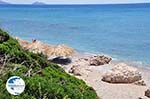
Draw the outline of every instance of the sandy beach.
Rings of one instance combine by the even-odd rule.
[[[113,68],[117,63],[112,61],[110,64],[98,66],[88,66],[86,62],[81,60],[82,59],[88,57],[93,54],[83,54],[79,53],[81,54],[74,55],[72,59],[73,59],[73,62],[71,64],[62,66],[66,71],[67,72],[69,71],[71,67],[75,64],[80,64],[80,71],[81,75],[76,77],[83,80],[89,85],[93,87],[96,91],[99,97],[101,97],[101,99],[140,99],[140,98],[144,99],[148,99],[148,98],[144,96],[145,91],[150,87],[150,74],[149,70],[141,68],[136,67],[141,74],[142,74],[142,78],[146,84],[146,86],[144,86],[133,84],[113,84],[105,82],[100,79],[102,79],[102,75],[106,72]]]
[[[60,45],[56,46],[51,46],[43,43],[39,41],[35,41],[31,43],[28,42],[20,39],[17,39],[22,47],[25,49],[35,53],[42,53],[47,56],[48,56],[48,60],[51,59],[55,59],[55,58],[50,56],[61,57],[59,56],[67,57],[66,60],[71,59],[71,62],[67,64],[62,65],[58,64],[60,66],[68,73],[86,82],[89,86],[93,87],[97,94],[100,99],[149,99],[145,96],[145,92],[150,86],[150,70],[148,69],[142,68],[130,63],[126,63],[118,61],[112,57],[107,55],[102,54],[102,55],[97,54],[85,53],[82,52],[80,53],[76,51],[69,47],[65,46],[65,47]],[[56,58],[56,59],[55,63],[57,61],[59,62],[64,60],[62,59]],[[107,73],[111,75],[105,77],[105,80],[103,76]]]

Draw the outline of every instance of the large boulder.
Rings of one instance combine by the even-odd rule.
[[[99,66],[100,65],[109,64],[109,62],[113,59],[105,56],[94,56],[92,57],[91,57],[89,61],[90,65]]]
[[[77,76],[81,76],[82,74],[81,75],[81,70],[78,65],[73,65],[69,71],[69,73],[71,73]]]
[[[149,89],[145,91],[145,97],[146,95],[149,99],[150,97],[150,87]]]
[[[110,70],[112,71],[107,72],[103,75],[102,80],[103,81],[110,83],[133,83],[142,79],[141,73],[135,68],[133,67],[131,67],[123,63],[121,63],[119,64],[115,66],[113,66],[115,67]]]

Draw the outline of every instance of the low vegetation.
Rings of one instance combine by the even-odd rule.
[[[26,51],[20,47],[20,46],[17,41],[8,35],[7,33],[0,29],[0,98],[3,99],[97,99],[97,96],[94,90],[90,87],[85,84],[85,82],[67,74],[62,68],[55,64],[48,62],[46,57],[43,55],[39,55]],[[26,86],[25,90],[21,95],[17,96],[13,96],[8,93],[5,87],[6,82],[9,77],[14,76],[19,76],[25,80]]]

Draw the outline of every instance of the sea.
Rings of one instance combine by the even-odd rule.
[[[9,32],[12,36],[21,38],[27,40],[32,41],[32,39],[36,39],[50,44],[64,44],[74,48],[75,49],[80,52],[84,52],[100,54],[106,54],[111,56],[115,59],[142,64],[144,66],[150,68],[150,4],[103,4],[95,5],[97,4],[93,5],[0,5],[0,28],[1,28]]]

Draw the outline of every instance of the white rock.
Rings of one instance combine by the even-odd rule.
[[[119,63],[121,64],[116,65],[112,70],[107,72],[103,75],[102,80],[103,81],[111,83],[133,83],[142,79],[141,74],[136,68],[132,67],[129,66],[123,63]]]
[[[77,76],[81,76],[82,74],[81,75],[81,70],[78,65],[73,65],[69,71],[69,73],[71,73]]]

